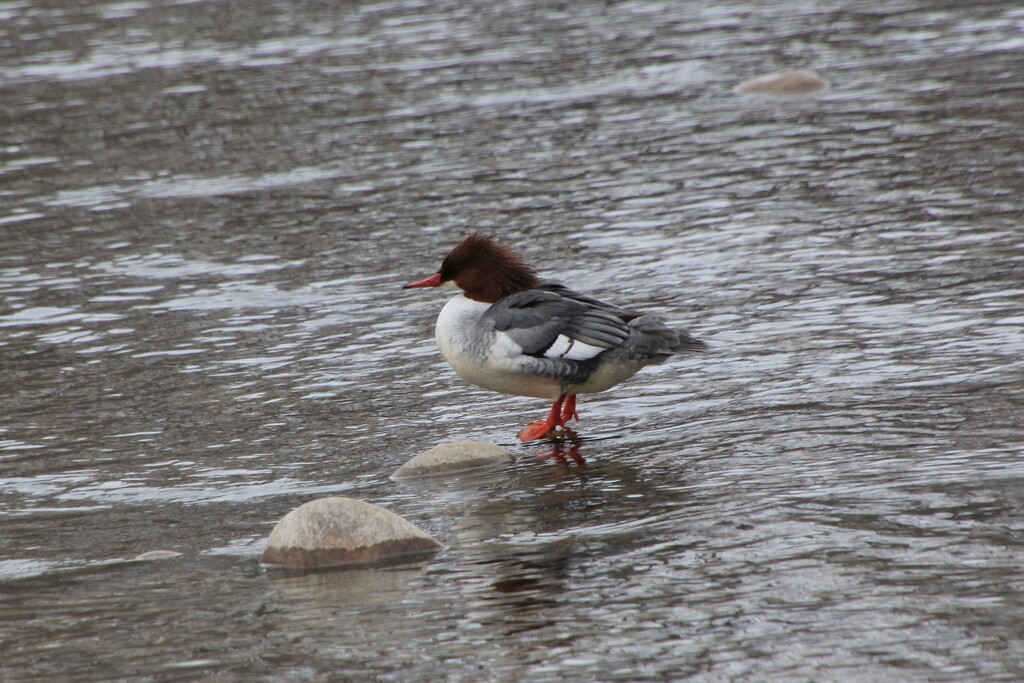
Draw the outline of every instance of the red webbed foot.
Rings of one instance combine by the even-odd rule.
[[[558,425],[553,425],[543,420],[528,423],[518,434],[519,441],[530,441],[544,439],[554,434],[558,429]]]
[[[565,421],[562,404],[571,405],[570,412],[575,413],[575,396],[567,397],[571,400],[566,402],[566,396],[562,394],[554,403],[546,420],[531,422],[518,434],[519,441],[529,441],[547,438],[564,426]]]

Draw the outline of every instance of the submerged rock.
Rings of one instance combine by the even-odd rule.
[[[140,554],[131,559],[140,561],[151,560],[164,559],[181,556],[183,554],[175,551],[163,550],[152,550]]]
[[[412,458],[393,473],[392,478],[397,479],[416,477],[432,476],[470,469],[509,463],[515,460],[515,456],[507,449],[496,444],[483,441],[465,440],[441,444],[430,449]]]
[[[435,552],[442,547],[436,540],[400,516],[376,505],[345,497],[329,497],[307,502],[289,513],[274,527],[261,561],[265,564],[280,565],[298,568],[309,568],[354,565],[388,564]]]
[[[794,95],[810,93],[825,89],[829,85],[827,81],[811,70],[796,70],[769,74],[745,81],[734,88],[738,93],[756,93],[786,95]]]

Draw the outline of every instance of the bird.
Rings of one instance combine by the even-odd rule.
[[[547,419],[527,423],[517,437],[524,442],[554,437],[569,430],[567,422],[579,419],[576,395],[602,392],[630,378],[645,366],[662,363],[676,354],[704,351],[707,345],[682,329],[669,328],[660,317],[612,305],[573,290],[558,281],[541,279],[514,249],[483,232],[473,232],[445,256],[437,273],[425,279],[405,285],[403,289],[441,287],[454,287],[462,290],[445,303],[436,321],[435,338],[440,353],[462,379],[481,388],[505,394],[553,400]]]

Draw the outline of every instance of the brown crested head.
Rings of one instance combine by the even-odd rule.
[[[526,264],[515,251],[482,233],[478,232],[472,234],[453,249],[443,260],[439,274],[442,282],[452,281],[463,290],[468,298],[478,301],[492,303],[517,292],[536,288],[541,283],[533,268]]]

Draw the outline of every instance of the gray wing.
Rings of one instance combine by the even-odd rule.
[[[622,345],[629,338],[629,330],[625,322],[613,313],[583,301],[565,296],[557,292],[537,289],[516,293],[495,303],[484,316],[493,319],[494,330],[505,334],[523,349],[523,353],[539,358],[555,359],[580,363],[593,359],[605,351]]]
[[[556,281],[550,280],[542,280],[538,288],[539,289],[556,293],[565,298],[575,300],[607,312],[626,322],[641,316],[643,313],[634,310],[626,309],[610,304],[577,292]]]
[[[646,314],[637,310],[626,309],[586,296],[568,288],[560,282],[546,280],[541,282],[539,289],[556,293],[566,298],[578,301],[606,312],[622,320],[633,333],[626,344],[629,348],[629,352],[640,357],[650,358],[665,357],[676,353],[704,351],[707,347],[705,343],[693,337],[684,329],[675,329],[667,327],[660,316]]]

